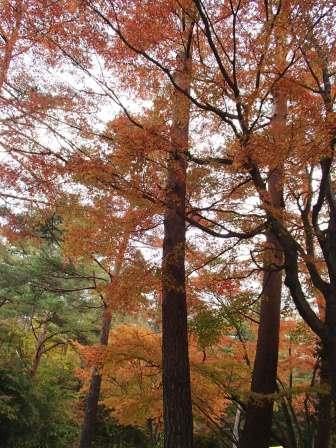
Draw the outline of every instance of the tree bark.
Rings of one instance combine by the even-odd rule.
[[[92,371],[89,390],[86,398],[84,419],[81,432],[79,448],[89,448],[91,447],[94,434],[94,430],[96,422],[98,405],[99,400],[102,377],[100,370],[95,366]],[[100,338],[100,344],[106,346],[108,345],[108,341],[112,315],[110,310],[106,305],[105,307],[102,322],[102,326]]]
[[[264,289],[261,301],[260,318],[256,355],[253,372],[251,390],[253,395],[248,404],[244,429],[240,444],[240,448],[268,448],[271,434],[273,411],[273,395],[276,391],[277,365],[278,357],[280,314],[280,309],[282,278],[281,271],[267,271],[264,276],[263,287]],[[277,246],[273,235],[269,235],[267,239],[268,244],[273,244],[274,252]]]
[[[171,147],[169,156],[166,192],[166,206],[164,220],[164,232],[162,274],[162,339],[163,375],[164,448],[192,448],[193,442],[193,426],[189,361],[188,352],[187,313],[185,271],[185,216],[186,172],[187,166],[186,153],[188,149],[189,119],[190,103],[187,97],[176,88],[173,93],[173,113],[171,131]],[[186,47],[177,57],[177,67],[173,77],[175,82],[182,90],[189,91],[191,79],[191,63],[190,48]]]
[[[327,301],[325,311],[325,321],[327,328],[327,334],[325,338],[322,337],[320,379],[320,384],[324,389],[319,396],[318,411],[318,428],[315,445],[321,448],[328,448],[334,446],[333,435],[335,424],[333,417],[336,411],[336,310],[334,305],[336,297],[330,296]]]
[[[263,287],[260,309],[260,321],[258,332],[257,346],[252,378],[251,390],[252,394],[247,407],[245,424],[239,448],[268,448],[271,435],[273,412],[273,395],[276,391],[276,387],[279,341],[281,295],[282,287],[282,271],[276,266],[281,266],[283,262],[283,255],[279,241],[272,231],[268,231],[266,238],[266,249],[264,266]],[[268,184],[268,189],[271,205],[276,213],[281,213],[284,206],[283,201],[283,165],[280,161],[278,166],[272,169]],[[285,96],[280,90],[274,93],[274,115],[272,125],[272,131],[275,143],[280,139],[285,126],[287,102]]]
[[[321,358],[320,377],[320,384],[323,388],[327,388],[323,392],[319,394],[318,400],[318,423],[317,432],[315,440],[315,446],[319,448],[328,448],[330,440],[331,432],[331,396],[328,392],[328,387],[330,384],[330,380],[328,370],[328,362],[326,358],[326,353],[324,353],[322,348]]]
[[[232,448],[236,448],[238,447],[239,439],[239,429],[241,417],[241,406],[238,404],[237,406],[234,423],[233,430],[233,435],[234,441],[232,445]]]
[[[36,348],[30,372],[32,377],[36,375],[38,367],[39,367],[41,359],[45,349],[45,344],[47,335],[48,327],[48,323],[47,321],[43,323],[41,332],[39,334],[36,341]]]
[[[86,397],[84,418],[81,430],[79,448],[91,448],[96,423],[98,406],[102,379],[102,372],[95,366],[92,371],[90,382],[89,391]],[[104,311],[102,319],[102,325],[100,337],[100,344],[103,346],[107,346],[109,337],[112,317],[112,301],[113,297],[108,297],[104,303]],[[111,282],[115,282],[120,274],[123,265],[124,257],[128,244],[130,235],[129,231],[126,231],[120,245],[119,252],[116,258],[113,274],[109,272]]]

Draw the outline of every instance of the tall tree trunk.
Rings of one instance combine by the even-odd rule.
[[[281,247],[274,233],[269,231],[266,236],[266,246],[264,266],[263,287],[260,309],[260,320],[256,352],[251,387],[252,396],[248,403],[245,424],[239,447],[244,448],[268,448],[270,440],[273,414],[273,400],[272,396],[276,391],[277,368],[279,343],[280,311],[282,283],[282,271],[276,268],[284,263]],[[272,169],[268,182],[270,201],[275,213],[280,213],[283,208],[283,167],[281,161],[278,166]],[[272,131],[275,144],[280,141],[285,126],[287,103],[285,95],[278,89],[274,94],[274,115],[272,125]]]
[[[327,185],[328,190],[327,194],[330,217],[329,220],[327,236],[325,242],[325,257],[328,267],[330,282],[330,287],[328,292],[325,297],[326,306],[325,309],[325,321],[327,332],[326,336],[322,341],[327,367],[327,371],[326,376],[329,380],[330,394],[330,435],[329,446],[333,448],[336,444],[336,436],[335,432],[336,426],[336,202],[335,187],[332,181],[331,174],[329,171]],[[330,137],[334,150],[336,143],[336,130],[334,126]],[[331,106],[327,105],[328,116],[331,112]]]
[[[102,379],[102,373],[96,366],[92,370],[89,389],[85,402],[85,409],[84,418],[81,430],[79,448],[91,448],[96,423],[98,406]],[[109,297],[105,299],[104,307],[104,311],[102,319],[102,325],[100,337],[100,344],[103,346],[107,346],[109,337],[112,317],[112,303],[113,297]],[[130,233],[127,230],[121,242],[118,255],[116,259],[113,273],[108,272],[112,283],[116,282],[122,268],[124,257],[128,245]]]
[[[336,277],[330,273],[331,287],[328,294],[323,297],[318,294],[317,300],[319,311],[319,316],[321,321],[325,322],[326,330],[326,334],[321,340],[320,384],[322,388],[321,392],[318,397],[318,423],[317,432],[315,440],[315,446],[321,448],[327,448],[335,446],[335,427],[336,423],[335,419],[336,413],[336,294],[331,290],[336,290],[335,285]],[[332,236],[329,239],[328,255],[336,253],[336,223],[331,216],[329,224],[329,231]]]
[[[187,314],[185,275],[185,217],[186,171],[187,167],[186,154],[188,147],[189,121],[190,102],[187,97],[176,88],[173,93],[173,113],[171,131],[171,147],[169,156],[166,191],[166,207],[164,219],[164,232],[162,274],[162,342],[163,368],[164,441],[164,448],[191,448],[193,443],[193,426],[189,361],[188,352]],[[190,44],[177,56],[177,66],[174,76],[174,82],[185,91],[189,91],[191,79],[191,67]],[[192,27],[189,33],[191,39]]]
[[[334,447],[335,443],[334,437],[336,406],[336,308],[334,304],[336,303],[336,297],[330,296],[327,301],[325,311],[325,320],[327,328],[327,335],[325,339],[322,339],[320,378],[320,383],[324,390],[319,396],[318,413],[318,428],[315,445],[320,448],[325,448]]]
[[[79,448],[90,448],[92,443],[96,421],[98,404],[99,400],[102,377],[100,370],[98,368],[94,367],[92,371],[90,383],[89,391],[86,397],[84,419],[81,432]],[[108,341],[112,315],[109,307],[105,305],[102,322],[102,326],[100,338],[100,344],[106,346],[108,345]]]

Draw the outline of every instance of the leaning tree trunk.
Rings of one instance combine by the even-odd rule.
[[[85,409],[84,418],[81,430],[79,448],[91,448],[95,429],[102,378],[101,370],[94,366],[91,376],[89,390],[85,402]],[[111,307],[112,305],[112,298],[110,297],[105,300],[104,307],[104,311],[102,319],[102,325],[100,337],[100,344],[107,347],[108,343],[112,317]],[[126,232],[120,246],[118,255],[114,267],[113,274],[110,274],[112,284],[116,282],[121,270],[124,258],[124,256],[129,240],[129,233]]]
[[[273,412],[273,395],[276,391],[276,387],[279,341],[280,313],[282,282],[282,271],[276,267],[283,264],[283,257],[281,247],[276,237],[272,231],[268,231],[266,238],[266,245],[264,265],[263,288],[260,309],[260,322],[258,332],[257,346],[252,378],[251,391],[252,395],[248,403],[245,424],[239,448],[268,448],[271,435]],[[268,185],[272,213],[281,213],[283,206],[283,165],[281,161],[271,170]],[[280,140],[285,126],[287,101],[280,89],[274,93],[274,115],[272,125],[272,132],[275,146]]]
[[[187,167],[186,154],[188,149],[189,117],[190,103],[187,97],[175,87],[173,94],[173,111],[171,131],[171,146],[169,155],[165,204],[163,253],[162,270],[162,339],[163,375],[164,448],[191,448],[193,443],[193,426],[189,361],[188,350],[187,315],[185,268],[185,217],[186,171]],[[174,76],[175,83],[185,91],[189,91],[191,79],[191,60],[190,51],[188,47],[177,56],[177,66]],[[190,37],[192,32],[192,26],[189,31]]]
[[[80,442],[79,448],[90,448],[92,444],[97,415],[98,404],[99,400],[102,377],[100,370],[96,367],[94,367],[91,376],[89,390],[86,398],[84,419],[81,431]],[[111,322],[111,312],[109,307],[105,305],[102,322],[102,326],[100,338],[100,344],[104,346],[108,346],[108,341]]]

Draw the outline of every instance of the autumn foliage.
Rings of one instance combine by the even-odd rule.
[[[4,354],[0,367],[4,388],[0,392],[0,427],[8,447],[39,447],[42,441],[28,437],[28,425],[47,425],[40,407],[45,407],[60,425],[45,430],[47,446],[114,447],[135,445],[168,448],[218,447],[267,448],[271,445],[333,447],[335,442],[336,362],[336,201],[335,197],[336,91],[335,1],[328,0],[232,0],[228,1],[192,0],[67,0],[48,3],[42,0],[5,0],[0,10],[0,202],[0,340]],[[73,409],[64,417],[59,410],[63,404]],[[49,386],[54,406],[45,402]],[[22,444],[14,436],[23,430]]]

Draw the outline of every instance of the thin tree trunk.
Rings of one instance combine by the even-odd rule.
[[[102,377],[101,371],[94,366],[92,373],[90,383],[89,391],[86,398],[84,419],[82,427],[79,448],[90,448],[91,446],[94,434],[94,430],[96,422],[98,405],[99,400]],[[100,344],[106,346],[108,345],[108,341],[112,315],[110,309],[105,305],[102,322],[102,326],[100,338]]]
[[[30,372],[31,372],[31,376],[34,377],[35,376],[45,349],[45,345],[48,328],[48,322],[44,322],[42,328],[42,329],[37,338],[36,345],[36,349]]]
[[[92,371],[90,382],[89,391],[86,397],[84,418],[81,430],[79,448],[91,448],[95,429],[102,378],[101,370],[96,367],[94,367]],[[112,299],[110,296],[104,304],[104,311],[102,319],[102,325],[100,339],[100,344],[107,347],[108,343],[112,317]],[[120,274],[122,267],[125,252],[127,248],[130,234],[126,232],[120,246],[119,252],[114,267],[113,274],[109,273],[112,282],[115,282]]]
[[[268,448],[271,435],[273,412],[273,395],[276,391],[276,385],[279,341],[280,313],[282,282],[282,271],[275,268],[282,265],[283,259],[281,247],[275,235],[270,230],[266,236],[266,249],[264,266],[263,287],[260,310],[260,320],[255,361],[252,378],[251,391],[253,395],[249,401],[247,408],[245,424],[239,448]],[[268,183],[269,189],[270,201],[276,213],[280,213],[283,208],[283,167],[280,161],[278,166],[272,170]],[[275,143],[281,139],[282,132],[285,126],[287,102],[285,96],[280,90],[274,93],[274,114],[272,128]]]
[[[190,102],[187,97],[175,88],[173,95],[173,112],[171,132],[171,148],[169,156],[166,193],[166,207],[164,221],[164,232],[162,274],[162,342],[163,366],[164,448],[192,448],[193,440],[193,427],[189,361],[188,352],[187,314],[185,275],[185,217],[186,171],[187,167],[186,154],[188,147],[189,121]],[[174,80],[184,91],[189,91],[191,79],[191,58],[189,44],[177,57],[177,66],[174,76]],[[190,37],[192,32],[192,26],[189,31]]]
[[[233,448],[237,448],[238,447],[239,439],[239,429],[241,417],[241,407],[238,403],[235,417],[234,425],[233,429],[233,433],[234,441],[232,446]]]

